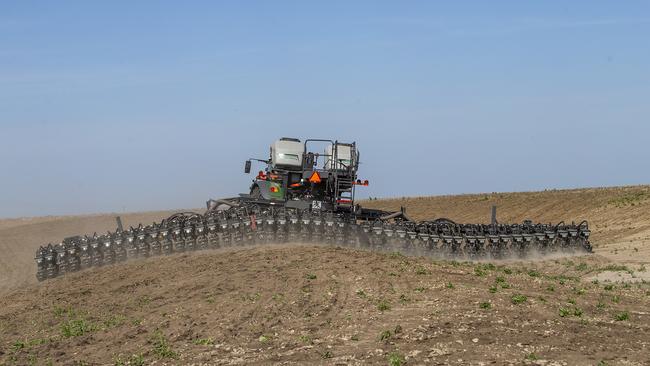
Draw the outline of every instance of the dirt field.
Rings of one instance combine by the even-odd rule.
[[[80,272],[38,284],[34,280],[35,267],[32,257],[37,245],[79,233],[113,229],[113,215],[0,220],[0,250],[7,254],[0,258],[0,365],[49,364],[129,365],[154,364],[439,364],[650,365],[650,285],[646,267],[650,268],[650,186],[617,188],[419,198],[366,202],[366,206],[389,208],[406,207],[413,218],[447,217],[459,221],[488,221],[490,204],[498,204],[500,221],[586,219],[590,222],[597,254],[532,262],[460,263],[319,246],[278,246],[222,250],[162,257]],[[126,225],[157,220],[168,212],[122,215]]]
[[[0,253],[4,253],[0,258],[0,295],[17,288],[30,284],[36,284],[34,258],[37,248],[49,242],[56,243],[60,242],[63,238],[74,235],[100,233],[115,229],[116,225],[115,214],[104,214],[102,215],[68,216],[57,216],[11,219],[0,220]],[[150,223],[168,217],[172,212],[149,212],[143,213],[120,214],[124,227],[141,223]]]
[[[538,192],[502,193],[425,197],[414,197],[363,202],[365,207],[397,210],[402,206],[407,207],[407,213],[414,219],[430,219],[445,217],[458,222],[480,222],[489,223],[491,205],[497,205],[497,219],[501,222],[520,222],[526,219],[541,222],[550,222],[587,220],[593,233],[591,239],[596,248],[596,252],[613,260],[629,263],[647,263],[650,259],[650,186],[629,186],[622,187],[563,190],[554,190]]]

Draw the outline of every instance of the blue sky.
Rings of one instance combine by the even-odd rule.
[[[20,1],[0,3],[0,217],[200,207],[206,199],[232,195],[247,190],[252,177],[242,174],[243,161],[250,156],[265,157],[270,143],[281,135],[358,141],[362,156],[361,176],[372,181],[362,194],[381,197],[635,184],[650,183],[650,46],[650,3],[646,1],[470,1],[436,2],[333,1],[323,2],[292,1],[112,2],[69,1],[53,2]]]

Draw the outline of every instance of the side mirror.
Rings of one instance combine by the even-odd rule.
[[[248,159],[245,163],[245,168],[244,170],[246,174],[249,174],[251,171],[251,161],[249,160]]]

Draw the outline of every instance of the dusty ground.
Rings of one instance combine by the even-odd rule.
[[[35,276],[35,263],[34,258],[37,248],[50,242],[58,243],[65,237],[82,234],[104,233],[109,230],[115,230],[116,226],[115,218],[118,214],[104,214],[100,215],[70,216],[54,216],[30,218],[6,219],[0,221],[0,274],[0,295],[25,285],[37,283]],[[124,226],[135,225],[139,223],[150,223],[167,217],[173,212],[148,212],[142,213],[120,214]]]
[[[557,223],[562,220],[567,222],[587,220],[593,233],[591,238],[597,253],[615,261],[630,263],[647,263],[650,259],[650,186],[630,186],[626,187],[596,188],[567,190],[552,190],[540,192],[496,193],[446,196],[398,198],[364,202],[364,206],[398,211],[401,205],[407,208],[407,214],[418,220],[446,217],[458,222],[480,222],[489,223],[491,206],[497,204],[497,219],[501,222],[520,222],[526,219],[541,222]]]
[[[231,249],[158,258],[86,271],[36,284],[32,257],[37,245],[81,232],[101,231],[115,227],[113,215],[9,220],[0,221],[0,249],[7,254],[0,259],[0,365],[25,364],[319,364],[495,364],[650,365],[650,289],[646,267],[650,269],[650,187],[635,187],[505,194],[471,195],[366,202],[368,206],[396,208],[403,204],[414,218],[448,217],[458,221],[488,221],[490,204],[498,204],[500,221],[520,221],[526,218],[543,221],[576,218],[587,218],[594,231],[595,255],[530,262],[455,263],[330,247],[288,246]],[[168,215],[161,212],[122,216],[127,225],[152,221]]]

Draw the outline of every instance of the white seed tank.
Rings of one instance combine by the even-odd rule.
[[[345,144],[337,144],[335,145],[330,145],[326,147],[325,152],[326,157],[325,162],[325,169],[346,169],[350,166],[354,166],[358,160],[358,151],[355,151],[355,155],[353,157],[352,146]],[[336,162],[334,156],[334,146],[336,146]]]
[[[286,168],[290,169],[295,168],[301,168],[303,163],[304,146],[298,139],[290,138],[282,138],[273,143],[270,148],[271,152],[271,162],[273,167],[278,168]]]

